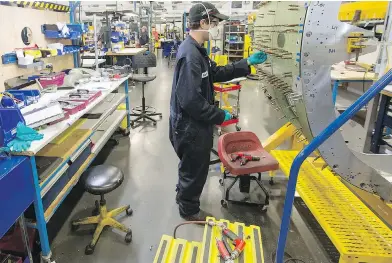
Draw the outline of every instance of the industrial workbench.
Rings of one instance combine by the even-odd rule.
[[[27,174],[32,175],[33,186],[34,208],[36,221],[27,222],[28,226],[36,228],[39,233],[40,241],[42,252],[42,257],[45,262],[51,262],[51,252],[46,225],[64,200],[76,184],[83,173],[87,169],[99,152],[115,131],[126,115],[127,121],[127,128],[124,134],[128,136],[130,128],[129,103],[128,90],[128,78],[126,77],[115,81],[99,82],[92,82],[76,87],[79,89],[98,89],[103,92],[97,99],[92,102],[83,110],[58,123],[38,131],[45,136],[41,140],[32,142],[31,146],[26,152],[15,152],[14,154],[26,156],[29,162]],[[71,146],[66,149],[62,154],[62,160],[50,174],[44,179],[40,181],[36,161],[36,156],[38,156],[43,152],[51,152],[55,151],[56,146],[50,143],[57,137],[61,137],[62,133],[79,120],[85,114],[91,112],[96,112],[97,110],[104,113],[97,119],[90,119],[84,120],[78,127],[80,136],[73,140]],[[67,171],[75,160],[80,156],[85,149],[92,145],[91,152],[65,185],[56,197],[45,210],[43,204],[43,198],[54,185],[58,181],[64,176],[68,176]],[[23,109],[22,112],[41,107],[58,98],[74,90],[67,90],[54,93],[45,93],[36,104],[30,105]],[[117,110],[117,107],[125,101],[126,106],[126,110]],[[118,93],[111,93],[116,90]]]

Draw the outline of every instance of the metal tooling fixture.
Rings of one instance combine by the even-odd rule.
[[[255,21],[255,39],[253,48],[257,50],[265,50],[269,54],[267,64],[257,67],[257,74],[264,85],[265,92],[278,107],[286,118],[294,124],[309,141],[319,134],[329,123],[336,119],[335,107],[332,100],[331,81],[331,65],[350,58],[347,52],[347,44],[350,37],[360,34],[361,38],[370,38],[374,36],[372,32],[338,20],[338,16],[341,2],[318,2],[269,2],[259,8],[257,18],[264,17]],[[377,166],[377,155],[365,154],[357,152],[353,153],[347,146],[341,133],[337,132],[318,148],[321,155],[334,172],[353,185],[364,190],[378,195],[385,200],[392,202],[392,184],[383,176],[390,176],[392,172],[392,167],[382,169]],[[373,50],[365,49],[361,47],[362,55]],[[262,42],[269,34],[270,42]],[[290,11],[290,16],[285,15]]]

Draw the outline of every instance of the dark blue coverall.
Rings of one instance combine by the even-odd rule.
[[[228,81],[234,78],[246,76],[250,73],[250,69],[245,59],[238,62],[221,67],[209,59],[206,49],[199,44],[189,35],[184,42],[180,45],[177,55],[177,61],[173,79],[170,107],[170,140],[180,160],[179,167],[179,179],[177,187],[177,200],[179,204],[180,215],[184,217],[198,213],[200,203],[199,199],[206,181],[209,168],[210,154],[213,144],[213,131],[214,125],[220,125],[224,120],[225,116],[225,112],[214,105],[214,94],[213,83]]]

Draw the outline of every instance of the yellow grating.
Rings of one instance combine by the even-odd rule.
[[[216,245],[216,238],[222,239],[221,229],[216,226],[204,226],[203,242],[193,242],[182,239],[175,239],[172,237],[167,235],[163,235],[158,248],[154,259],[154,263],[220,263],[224,261],[219,257]],[[209,221],[219,222],[223,223],[235,233],[239,236],[245,239],[246,244],[244,250],[239,257],[233,263],[264,263],[263,249],[262,244],[262,238],[259,226],[246,226],[242,223],[234,222],[232,223],[226,220],[215,220],[215,218],[209,217],[206,219]]]
[[[347,262],[392,263],[392,231],[364,204],[335,176],[327,169],[322,170],[318,169],[309,161],[305,161],[300,170],[297,186],[297,190],[303,200],[341,254],[342,262]],[[288,176],[292,162],[298,153],[297,151],[291,151],[275,150],[270,152],[279,162],[281,170]]]

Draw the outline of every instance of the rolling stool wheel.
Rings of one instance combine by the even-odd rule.
[[[95,250],[95,246],[91,246],[90,244],[88,245],[87,245],[85,249],[85,253],[86,255],[90,255],[93,254],[94,250]]]
[[[132,241],[132,230],[129,229],[129,230],[126,235],[125,238],[125,242],[127,243],[131,243]]]
[[[229,207],[228,206],[228,202],[226,200],[222,199],[221,202],[221,206],[225,208]]]

